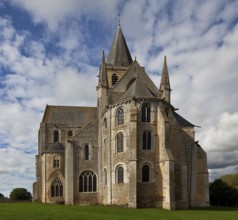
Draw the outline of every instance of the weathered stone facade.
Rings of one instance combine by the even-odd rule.
[[[34,183],[34,199],[42,202],[72,204],[95,204],[116,205],[132,207],[160,207],[171,210],[176,209],[187,209],[191,207],[202,207],[209,206],[209,194],[207,162],[206,154],[194,139],[194,126],[176,113],[176,109],[170,104],[170,85],[166,57],[165,59],[159,90],[136,60],[132,61],[129,51],[120,26],[118,27],[111,51],[106,62],[103,51],[102,60],[99,71],[99,80],[97,88],[97,107],[83,107],[47,106],[39,131],[39,141],[38,154],[36,158],[36,183]]]

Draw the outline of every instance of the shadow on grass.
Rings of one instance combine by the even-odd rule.
[[[216,206],[210,206],[212,207],[202,208],[193,208],[190,210],[203,211],[224,211],[222,212],[226,211],[230,211],[228,212],[232,211],[236,211],[237,213],[238,209],[238,208],[232,207],[224,207],[218,206],[220,207]]]

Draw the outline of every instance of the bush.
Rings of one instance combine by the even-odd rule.
[[[29,201],[33,198],[32,197],[31,193],[26,190],[28,189],[22,188],[15,188],[15,190],[14,188],[10,194],[10,199],[13,201]]]

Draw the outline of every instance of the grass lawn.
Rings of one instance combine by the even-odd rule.
[[[0,220],[11,220],[15,219],[20,220],[32,220],[36,219],[41,220],[49,220],[54,219],[61,220],[72,220],[76,219],[89,220],[145,220],[213,220],[238,220],[238,209],[226,208],[210,208],[206,209],[186,210],[169,211],[160,209],[139,209],[119,208],[115,207],[93,206],[72,206],[56,205],[36,203],[0,203]]]

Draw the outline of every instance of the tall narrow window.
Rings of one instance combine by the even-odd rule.
[[[151,132],[149,131],[144,131],[143,134],[143,144],[142,149],[145,150],[151,150]]]
[[[79,181],[79,191],[82,192],[96,192],[97,190],[97,178],[95,174],[91,171],[87,171],[89,170],[85,171],[80,174]]]
[[[142,122],[150,122],[151,118],[151,110],[149,105],[143,105],[142,108]]]
[[[53,139],[54,142],[58,142],[59,140],[59,131],[58,130],[54,130]]]
[[[52,181],[51,188],[51,197],[59,197],[63,196],[63,185],[59,178],[57,177]]]
[[[124,140],[123,133],[119,133],[118,135],[117,133],[116,140],[116,151],[117,153],[125,151],[124,150]]]
[[[122,108],[119,108],[117,111],[116,115],[117,125],[125,124],[124,123],[124,112]]]
[[[113,73],[112,76],[112,86],[113,86],[117,83],[118,79],[118,77],[116,73]]]
[[[104,184],[107,185],[107,169],[105,167],[104,172]]]
[[[116,182],[119,183],[124,183],[124,170],[122,166],[118,166],[120,167],[117,167],[116,174]]]
[[[84,158],[85,160],[89,160],[89,146],[87,143],[84,147]]]
[[[107,127],[107,119],[105,117],[103,123],[105,130]]]
[[[149,182],[150,180],[150,169],[149,165],[144,165],[142,168],[142,182]]]

